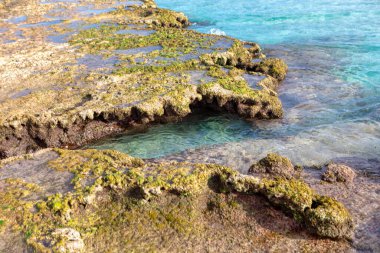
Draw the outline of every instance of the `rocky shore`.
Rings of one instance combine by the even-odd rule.
[[[278,84],[285,76],[287,67],[281,59],[266,59],[257,44],[243,42],[232,38],[203,34],[185,29],[190,23],[183,14],[157,8],[151,1],[137,2],[130,6],[121,5],[101,14],[86,16],[77,11],[84,3],[51,4],[34,6],[39,12],[27,20],[32,23],[33,17],[40,22],[18,25],[6,22],[1,25],[6,29],[5,40],[11,41],[12,35],[20,32],[31,38],[3,44],[1,51],[1,78],[6,81],[1,88],[0,123],[0,158],[32,152],[47,147],[76,147],[108,135],[119,133],[132,126],[182,118],[197,109],[211,108],[238,114],[245,118],[277,118],[282,116],[281,103],[275,91]],[[51,22],[54,9],[67,5],[68,18]],[[22,15],[23,5],[18,8],[6,4],[2,15],[10,19],[9,15]],[[250,83],[246,80],[246,76],[252,76],[254,81]]]
[[[293,165],[289,159],[272,154],[250,167],[250,176],[222,165],[171,161],[146,161],[114,151],[72,150],[92,141],[144,125],[179,120],[194,112],[210,110],[236,114],[248,120],[280,118],[283,114],[281,102],[276,91],[280,83],[286,77],[287,65],[279,58],[266,58],[257,44],[228,37],[199,33],[185,28],[191,24],[184,14],[160,8],[152,1],[43,1],[6,1],[0,5],[0,29],[4,35],[0,52],[0,160],[0,251],[11,252],[259,252],[273,251],[304,252],[353,252],[355,245],[352,240],[357,220],[356,212],[321,190],[313,190],[309,185],[301,167]],[[356,176],[355,172],[337,165],[330,165],[322,178],[332,184],[351,184]]]
[[[282,177],[262,178],[241,174],[230,168],[213,164],[197,164],[170,161],[158,163],[147,162],[115,151],[80,150],[72,151],[59,149],[53,150],[47,149],[31,155],[3,160],[0,176],[13,175],[19,178],[9,177],[0,182],[0,199],[3,206],[0,216],[2,221],[1,246],[6,251],[70,252],[173,251],[209,251],[214,252],[279,250],[285,248],[289,251],[347,252],[351,247],[348,241],[353,231],[353,220],[347,209],[339,202],[329,197],[318,194],[300,179],[292,178],[286,179]]]

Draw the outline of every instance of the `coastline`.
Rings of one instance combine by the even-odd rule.
[[[308,230],[306,209],[316,209],[319,205],[312,207],[312,202],[321,197],[317,194],[311,193],[301,211],[294,212],[293,204],[298,208],[301,200],[287,200],[288,190],[295,191],[294,196],[303,198],[309,187],[302,183],[303,179],[269,181],[269,185],[296,184],[296,188],[289,188],[280,194],[271,192],[272,186],[267,186],[259,177],[236,174],[231,169],[213,165],[168,162],[150,163],[113,151],[77,150],[43,150],[34,154],[22,155],[26,151],[31,152],[48,147],[78,147],[89,141],[123,131],[130,126],[174,120],[187,115],[195,109],[204,108],[233,113],[248,119],[281,117],[282,113],[276,90],[286,71],[286,66],[279,60],[269,61],[263,60],[258,45],[253,43],[243,43],[228,37],[206,35],[171,27],[187,25],[188,21],[183,15],[169,12],[170,18],[150,20],[152,26],[168,26],[172,29],[178,29],[187,36],[174,39],[185,45],[179,50],[186,51],[193,47],[187,44],[208,40],[228,39],[234,41],[230,47],[220,47],[218,52],[202,54],[199,62],[193,59],[182,65],[177,62],[171,66],[154,66],[147,69],[136,66],[130,69],[123,66],[117,71],[118,77],[107,79],[104,74],[88,75],[85,80],[91,82],[89,89],[76,90],[71,87],[63,92],[63,98],[75,96],[74,102],[61,100],[52,92],[47,92],[53,101],[45,101],[46,96],[40,96],[36,101],[44,106],[61,102],[66,106],[59,114],[49,113],[35,118],[21,112],[20,116],[3,122],[1,148],[1,158],[22,154],[17,158],[3,159],[0,170],[7,172],[27,169],[43,177],[47,173],[55,174],[53,178],[65,178],[61,189],[46,190],[46,181],[12,178],[0,183],[4,201],[17,203],[26,215],[18,223],[14,210],[6,209],[11,221],[5,221],[5,235],[10,236],[8,223],[25,233],[27,246],[39,251],[49,250],[77,252],[92,247],[90,251],[126,249],[141,251],[156,250],[159,244],[154,238],[161,238],[162,250],[194,250],[182,240],[197,243],[199,249],[217,251],[218,244],[225,251],[236,249],[251,240],[241,251],[255,249],[262,251],[272,243],[281,241],[271,249],[289,244],[289,250],[300,242],[291,238],[298,237],[302,243],[293,250],[329,250],[328,246],[337,251],[352,250],[352,245],[346,240],[321,239]],[[106,36],[96,33],[96,28],[87,35],[85,31],[70,42],[83,47],[85,54],[104,51],[103,42],[110,35],[108,29],[101,29]],[[129,101],[119,87],[127,82],[140,83],[143,79],[150,89],[157,89],[160,93],[150,93],[148,98],[140,99],[140,93]],[[183,71],[205,71],[214,80],[194,85],[187,84],[192,75],[183,77]],[[247,73],[265,78],[259,81],[260,90],[252,90],[241,75]],[[281,228],[265,223],[266,216],[257,216],[255,208],[268,211]],[[131,229],[139,228],[137,232],[138,238],[151,238],[153,242],[147,244],[135,239],[137,235],[111,222],[113,219]],[[346,209],[338,202],[331,199],[339,208],[337,214],[331,215],[339,222]],[[105,87],[112,87],[107,92],[107,105],[95,93],[103,91]],[[32,93],[21,97],[17,105],[35,100]],[[211,235],[216,232],[213,242],[205,242],[202,233]],[[126,15],[125,10],[120,8],[115,11],[118,19]],[[111,229],[124,234],[128,239],[116,238]],[[228,245],[220,242],[227,234],[232,243]],[[95,34],[103,39],[92,44],[91,36]],[[171,238],[165,237],[165,232],[175,237],[176,243],[170,245]],[[181,35],[165,31],[164,35],[168,38]],[[13,114],[15,106],[9,106],[4,112]],[[163,85],[155,86],[157,72]],[[153,46],[142,39],[140,47]],[[113,50],[127,50],[128,46],[122,49],[114,48],[116,43],[109,47]],[[218,228],[211,228],[218,220],[222,220]],[[102,86],[96,92],[89,93],[95,86]],[[125,74],[132,75],[133,79],[122,79]],[[28,214],[31,205],[38,210]],[[32,102],[28,108],[33,111],[36,104]],[[16,236],[22,242],[25,235],[21,234]],[[179,77],[171,73],[181,69]],[[262,63],[252,62],[254,58],[261,59]],[[261,203],[268,201],[276,208]],[[124,45],[128,45],[128,41],[119,40]],[[178,182],[179,186],[173,186],[170,182]],[[166,88],[175,84],[175,90]],[[111,29],[112,35],[120,30]],[[223,180],[214,182],[215,176]],[[231,221],[239,221],[237,225],[232,225]],[[174,45],[169,40],[168,49]],[[72,111],[68,110],[73,105],[77,106]],[[150,54],[158,56],[154,49]],[[127,58],[129,63],[137,60]],[[164,54],[173,55],[170,50]],[[110,18],[107,12],[103,17]]]
[[[67,42],[59,45],[42,40],[43,48],[58,59],[46,59],[46,54],[39,51],[41,47],[30,46],[29,54],[36,55],[34,61],[48,61],[50,71],[41,77],[32,76],[37,71],[46,71],[38,66],[29,66],[22,70],[27,77],[24,83],[12,78],[12,73],[21,71],[15,63],[24,60],[25,54],[18,55],[14,52],[12,60],[7,60],[3,75],[8,77],[9,84],[3,93],[9,96],[2,99],[0,130],[0,158],[36,151],[41,148],[56,147],[64,147],[77,148],[91,141],[113,134],[122,132],[129,127],[154,122],[163,122],[183,118],[195,109],[210,108],[226,112],[231,112],[247,119],[259,118],[266,119],[282,117],[282,109],[276,91],[279,82],[284,79],[287,67],[284,62],[278,59],[266,59],[260,52],[260,47],[254,43],[247,43],[227,37],[203,34],[182,28],[188,26],[189,22],[184,15],[162,9],[148,8],[152,3],[148,2],[144,6],[133,9],[120,8],[110,12],[83,19],[90,23],[94,28],[76,31]],[[242,75],[250,73],[256,77],[255,89],[251,88]],[[103,69],[101,65],[102,58],[112,59],[114,67]],[[8,54],[14,51],[16,42],[2,50]],[[130,34],[117,34],[124,30],[128,30],[132,26],[138,27]],[[191,80],[193,73],[201,76],[200,80]],[[111,22],[119,23],[118,28],[106,24]],[[54,28],[59,31],[67,29],[68,25],[63,22],[64,28]],[[123,16],[128,16],[132,19],[125,24]],[[148,36],[139,36],[143,32],[150,32]],[[99,64],[101,68],[95,67],[91,64]],[[63,69],[61,65],[72,65]],[[25,104],[22,109],[18,104]],[[82,64],[76,66],[75,61]],[[145,14],[147,7],[149,14]],[[137,83],[137,87],[130,84]]]

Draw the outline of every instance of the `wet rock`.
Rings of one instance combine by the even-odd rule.
[[[182,13],[171,11],[172,10],[161,9],[151,8],[153,9],[144,10],[143,13],[143,17],[148,17],[148,19],[144,20],[144,23],[153,25],[155,27],[163,27],[180,28],[184,28],[190,25],[190,23],[187,17]]]
[[[355,171],[351,168],[345,165],[341,164],[340,164],[331,163],[326,166],[326,170],[324,174],[322,176],[322,180],[333,183],[336,182],[352,183],[356,175]]]
[[[257,72],[261,72],[269,75],[275,78],[280,81],[284,80],[287,72],[287,66],[283,60],[275,58],[267,58],[269,59],[265,59],[258,63],[256,63],[252,66],[252,70]]]
[[[91,25],[81,26],[87,18],[71,19],[59,23],[60,30],[50,32],[24,27],[24,32],[39,38],[38,40],[26,38],[21,41],[4,45],[4,56],[0,60],[3,64],[1,77],[6,82],[0,93],[0,159],[8,157],[32,152],[47,147],[64,147],[77,148],[89,142],[108,136],[124,132],[128,127],[183,118],[196,109],[208,110],[210,108],[239,115],[245,118],[269,119],[283,117],[282,104],[275,90],[278,85],[278,77],[283,75],[278,60],[264,60],[259,45],[227,37],[201,33],[183,28],[191,24],[185,14],[157,7],[154,1],[147,0],[128,7],[121,6],[96,13],[88,20]],[[254,89],[248,85],[243,76],[249,73],[266,77],[261,81],[259,89]],[[45,37],[66,35],[61,33],[67,29],[71,31],[66,44],[46,43]],[[206,77],[202,85],[195,83],[185,74],[193,71],[204,71]],[[69,4],[75,6],[85,4],[89,1],[82,1]],[[21,96],[12,96],[16,91],[23,91]],[[137,33],[126,34],[121,31],[132,30]],[[216,74],[214,68],[219,68],[223,74]],[[21,45],[25,50],[19,51]]]
[[[352,235],[353,229],[353,221],[351,216],[348,212],[346,208],[339,202],[329,197],[323,196],[317,196],[313,201],[311,208],[307,208],[305,212],[305,221],[309,229],[310,230],[318,235],[323,237],[336,238],[348,238]]]
[[[260,52],[261,54],[261,47],[256,43],[250,42],[252,43],[248,42],[246,43],[247,45],[248,47],[249,45],[248,50],[249,52],[255,55],[259,55]]]
[[[221,66],[225,66],[227,65],[232,66],[236,65],[236,61],[235,56],[232,52],[222,52],[220,53],[216,53],[202,56],[202,62],[207,65],[214,65],[216,64]]]
[[[83,241],[79,232],[71,228],[58,228],[52,233],[54,246],[52,247],[57,251],[55,252],[70,253],[76,253],[83,252],[85,246]]]
[[[252,47],[246,48],[244,43],[237,41],[235,41],[231,48],[230,48],[225,52],[216,52],[209,54],[202,55],[200,58],[203,63],[210,66],[214,65],[227,66],[231,66],[236,67],[242,69],[248,69],[252,67],[252,60],[258,57],[258,52],[260,52],[260,47],[256,44],[252,43]]]
[[[272,176],[281,176],[289,179],[293,177],[296,171],[295,170],[293,165],[289,159],[287,158],[274,153],[269,153],[265,158],[261,159],[258,163],[254,164],[249,168],[249,172],[252,173],[263,173],[268,174]]]

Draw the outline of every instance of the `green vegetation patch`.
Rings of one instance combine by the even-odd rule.
[[[352,229],[352,218],[342,204],[330,198],[318,195],[302,181],[293,179],[289,180],[282,178],[261,180],[251,176],[244,176],[229,168],[212,164],[196,164],[171,162],[151,163],[114,151],[83,150],[73,151],[57,149],[58,157],[48,162],[51,168],[58,171],[71,171],[75,176],[71,182],[75,187],[73,191],[63,194],[59,193],[47,196],[42,200],[27,200],[27,197],[39,190],[37,186],[15,179],[10,179],[5,182],[8,186],[5,191],[0,192],[0,200],[4,207],[0,211],[0,217],[8,217],[4,226],[11,224],[16,229],[24,232],[27,243],[37,251],[43,251],[49,248],[69,247],[68,242],[62,243],[53,235],[66,236],[81,235],[76,246],[85,244],[91,252],[91,247],[104,247],[109,243],[115,249],[125,247],[132,250],[145,246],[149,248],[160,247],[152,240],[149,245],[136,238],[157,237],[167,234],[183,237],[200,235],[208,229],[205,223],[211,212],[217,212],[224,217],[237,212],[246,212],[232,196],[239,194],[248,195],[257,194],[264,195],[274,206],[279,206],[299,222],[306,224],[310,231],[324,237],[339,238],[347,236]],[[124,240],[114,240],[121,235]],[[68,228],[73,230],[58,230],[62,228]]]

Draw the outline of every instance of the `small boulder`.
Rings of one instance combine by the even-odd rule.
[[[352,183],[356,175],[355,171],[351,168],[345,165],[341,164],[340,164],[331,163],[326,166],[326,170],[325,172],[322,176],[322,180],[333,183],[333,182],[337,182]]]
[[[52,233],[53,241],[53,248],[55,252],[70,253],[78,253],[83,252],[85,246],[80,234],[78,231],[71,228],[58,228]]]
[[[350,238],[352,234],[353,230],[353,221],[351,216],[347,209],[343,205],[343,204],[329,197],[323,196],[316,196],[310,208],[305,209],[305,222],[309,230],[314,233],[318,235],[323,237],[334,238]]]
[[[249,170],[249,173],[265,173],[269,174],[273,176],[281,176],[286,178],[289,179],[293,177],[296,171],[295,171],[294,167],[289,159],[285,157],[283,157],[275,153],[269,153],[266,157],[262,159],[257,163],[252,165]]]

